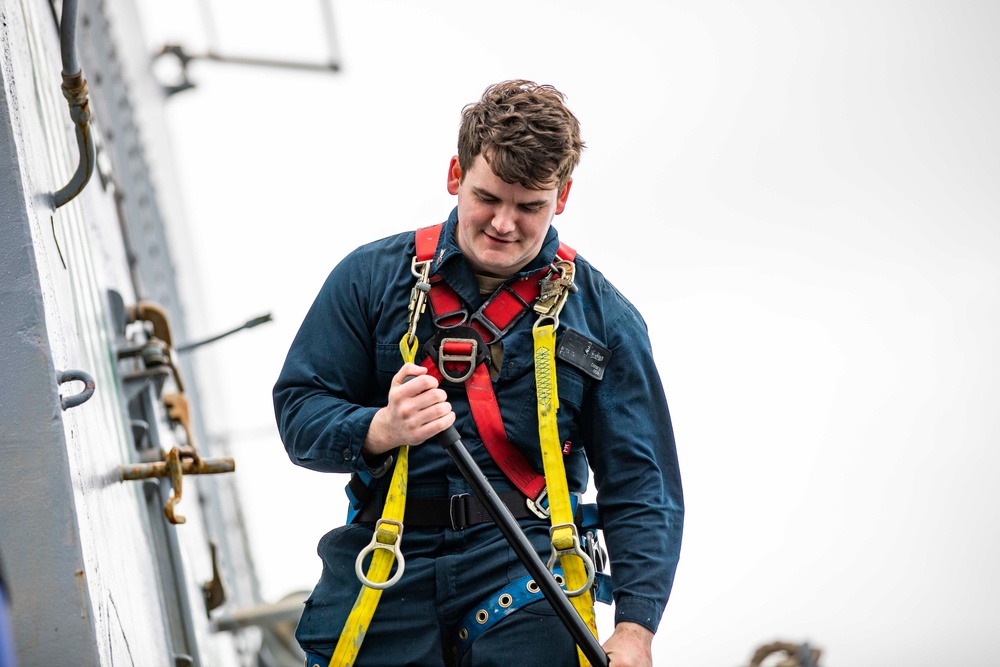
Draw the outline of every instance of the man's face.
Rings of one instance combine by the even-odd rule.
[[[559,192],[555,189],[537,190],[506,182],[497,176],[480,154],[463,177],[457,156],[453,157],[449,166],[448,191],[458,197],[458,217],[457,240],[459,247],[477,274],[506,278],[516,273],[536,256],[540,250],[553,217],[564,210],[571,180]]]

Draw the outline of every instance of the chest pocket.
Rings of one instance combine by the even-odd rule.
[[[387,393],[393,376],[397,373],[402,366],[403,362],[398,342],[393,343],[377,343],[375,351],[375,366],[377,374],[378,384],[383,393]]]

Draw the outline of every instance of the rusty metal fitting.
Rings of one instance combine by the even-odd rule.
[[[235,461],[231,458],[209,459],[201,459],[191,447],[174,447],[166,455],[164,461],[128,465],[119,467],[121,481],[170,477],[173,493],[164,506],[164,514],[169,522],[176,525],[186,523],[186,518],[176,513],[175,506],[181,501],[183,493],[183,475],[228,473],[235,471]]]
[[[61,88],[64,96],[71,106],[87,107],[89,104],[89,89],[88,84],[81,71],[75,74],[71,75],[62,74],[63,82]]]
[[[96,161],[96,150],[89,122],[91,117],[88,98],[88,87],[82,71],[69,75],[63,74],[62,92],[68,102],[70,118],[75,126],[79,158],[76,170],[68,183],[53,194],[53,206],[57,209],[75,198],[87,184],[93,172]]]
[[[182,452],[178,450],[178,455],[181,473],[185,475],[210,474],[216,474],[234,472],[235,468],[234,458],[228,457],[215,459],[197,458],[198,459],[181,456]],[[121,481],[127,481],[166,477],[170,476],[169,464],[165,461],[151,463],[133,464],[120,466]]]

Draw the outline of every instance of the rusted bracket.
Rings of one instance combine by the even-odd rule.
[[[176,392],[172,393],[163,394],[162,400],[167,410],[168,417],[174,421],[180,423],[185,432],[187,445],[194,451],[196,444],[191,426],[190,411],[190,405],[186,395],[182,393]]]
[[[148,301],[140,301],[134,306],[126,307],[126,314],[130,322],[142,321],[148,322],[152,329],[150,339],[138,345],[120,348],[117,353],[119,359],[137,357],[141,359],[144,369],[128,373],[125,379],[130,379],[163,374],[163,369],[169,369],[180,392],[185,392],[183,380],[175,362],[175,354],[169,320],[165,309],[158,304]]]
[[[164,510],[167,520],[174,524],[183,524],[187,520],[174,510],[183,497],[183,475],[228,473],[236,470],[233,458],[202,459],[197,452],[194,430],[192,426],[191,407],[179,371],[174,362],[174,351],[169,319],[163,306],[149,301],[142,301],[124,310],[129,322],[143,322],[150,328],[148,340],[130,347],[118,348],[118,359],[138,357],[142,363],[142,369],[124,375],[125,380],[173,375],[178,392],[162,394],[161,398],[169,419],[182,427],[185,433],[185,444],[175,446],[163,455],[161,461],[120,466],[121,481],[170,477],[173,495],[165,502]]]
[[[209,542],[213,575],[212,579],[202,584],[202,589],[207,613],[221,606],[226,601],[226,594],[218,565],[217,546],[215,542]]]
[[[173,524],[184,524],[187,518],[176,513],[175,506],[181,501],[183,492],[183,475],[216,474],[234,472],[235,463],[233,458],[205,459],[200,458],[193,448],[177,446],[171,449],[167,454],[164,461],[158,462],[120,466],[121,481],[170,477],[173,493],[163,508],[168,521]]]

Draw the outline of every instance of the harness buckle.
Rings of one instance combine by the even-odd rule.
[[[477,366],[489,358],[490,350],[479,333],[470,327],[461,326],[446,330],[449,336],[444,336],[444,332],[439,332],[425,344],[425,350],[436,364],[443,380],[456,384],[461,384],[471,377]]]
[[[472,375],[476,366],[476,359],[478,355],[478,341],[470,339],[449,337],[441,339],[438,356],[438,368],[445,380],[458,384],[462,383]],[[464,371],[457,371],[461,375],[451,375],[448,364],[467,364],[468,368]],[[462,352],[459,347],[468,345],[468,352]]]
[[[547,487],[545,487],[536,499],[526,498],[526,504],[528,509],[541,519],[548,519],[550,515],[550,510],[547,503]]]
[[[487,331],[491,336],[486,342],[490,345],[506,335],[529,309],[530,305],[523,297],[507,283],[491,295],[470,318],[470,324],[475,323]],[[500,324],[490,318],[500,316]],[[499,298],[506,300],[498,302]],[[495,303],[496,307],[491,309]]]
[[[499,340],[513,324],[513,321],[506,329],[502,330],[482,314],[482,308],[470,316],[470,323],[477,324],[490,334],[489,344]]]
[[[468,526],[467,506],[465,501],[470,497],[467,492],[462,494],[454,495],[450,497],[449,508],[449,515],[452,530],[462,530]]]
[[[582,540],[582,544],[584,549],[590,557],[594,564],[595,570],[599,572],[604,572],[608,559],[607,554],[600,542],[598,534],[596,530],[589,530],[584,533]]]
[[[464,308],[460,308],[456,310],[438,315],[439,314],[433,314],[433,321],[436,326],[441,329],[451,329],[460,327],[469,319],[468,310]]]

